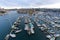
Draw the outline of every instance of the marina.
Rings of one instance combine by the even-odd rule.
[[[0,18],[3,18],[3,19],[0,19],[0,22],[1,22],[0,24],[0,26],[4,27],[4,26],[7,26],[5,27],[5,31],[2,31],[7,33],[2,33],[0,37],[0,40],[17,40],[17,39],[20,40],[21,39],[21,40],[57,40],[58,39],[59,40],[59,37],[60,37],[60,25],[59,24],[60,24],[60,21],[57,21],[57,20],[60,20],[59,18],[60,16],[58,16],[54,18],[50,13],[47,12],[47,13],[44,14],[42,13],[42,14],[39,14],[40,12],[38,12],[39,13],[33,16],[33,15],[32,16],[28,14],[19,14],[16,11],[11,11],[11,12],[9,12],[9,13],[3,16],[0,16]],[[46,15],[48,15],[49,14],[49,17],[46,17]],[[5,25],[1,25],[1,23],[3,24],[5,24]],[[0,30],[3,30],[3,29],[0,29]],[[13,15],[15,15],[14,17]],[[52,16],[50,17],[50,15]],[[3,18],[4,16],[5,18]],[[5,23],[7,23],[6,25]],[[47,14],[47,13],[49,13]],[[6,28],[8,28],[6,29]],[[5,35],[3,36],[3,35]],[[1,37],[3,37],[1,38]],[[34,17],[34,18],[33,18]],[[4,20],[3,19],[4,19]],[[3,22],[4,21],[4,22]],[[3,22],[3,23],[2,22]],[[0,31],[1,32],[1,31]],[[42,38],[43,37],[43,38]]]
[[[60,40],[60,0],[0,0],[0,40]]]

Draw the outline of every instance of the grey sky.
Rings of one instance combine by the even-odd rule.
[[[1,6],[10,7],[15,7],[16,6],[21,7],[25,7],[34,6],[38,6],[50,4],[59,3],[60,1],[60,0],[0,0],[0,8]]]

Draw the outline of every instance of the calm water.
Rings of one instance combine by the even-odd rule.
[[[16,20],[19,16],[22,16],[22,14],[18,14],[16,11],[13,11],[9,12],[10,13],[3,15],[5,16],[0,16],[0,40],[4,40],[5,36],[10,32],[11,28],[11,27]],[[20,33],[18,33],[16,38],[12,38],[11,39],[11,36],[9,40],[49,40],[46,38],[46,34],[45,34],[39,29],[38,29],[36,24],[34,23],[35,30],[35,34],[29,36],[25,30],[24,32],[24,30]],[[22,20],[21,23],[21,28],[24,29],[25,25],[24,24],[24,19],[24,18],[20,20]]]

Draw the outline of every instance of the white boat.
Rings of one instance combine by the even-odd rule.
[[[31,33],[34,34],[35,33],[32,27],[31,29]]]
[[[53,17],[56,19],[60,19],[59,17]]]
[[[60,24],[55,24],[56,27],[60,27]]]
[[[49,23],[54,24],[56,24],[52,21]]]
[[[48,33],[50,33],[54,34],[55,32],[52,30],[48,30]]]
[[[29,25],[27,24],[25,24],[25,29],[23,30],[29,30]]]
[[[44,27],[40,27],[40,28],[43,32],[45,29]]]
[[[30,27],[31,25],[30,30],[33,35],[34,33],[34,27],[32,23],[30,23]]]
[[[30,28],[34,28],[33,24],[31,23],[29,23],[30,27]]]
[[[51,38],[53,37],[50,35],[46,35],[46,37],[50,39]]]
[[[54,39],[56,38],[51,35],[49,35],[45,36],[51,40],[56,40]]]
[[[22,31],[22,29],[18,30],[16,30],[15,33],[18,33]]]
[[[39,28],[41,26],[37,21],[36,23]]]
[[[47,26],[44,24],[41,25],[46,28]]]
[[[27,18],[26,20],[25,18],[25,24],[29,23],[28,22]]]
[[[9,40],[10,34],[7,34],[5,38],[5,40]]]
[[[10,36],[14,38],[16,37],[16,34],[11,34],[10,32]]]
[[[50,40],[55,40],[55,37],[51,37],[53,38],[50,38]]]
[[[54,37],[60,37],[60,34],[54,34]]]
[[[32,22],[30,21],[32,20],[28,19],[29,22]]]
[[[18,25],[19,23],[20,22],[15,22],[14,25]]]
[[[22,20],[17,20],[17,23],[20,23],[21,21]]]
[[[12,27],[12,29],[19,29],[17,26],[16,28],[14,24]]]

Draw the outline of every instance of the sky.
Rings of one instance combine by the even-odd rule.
[[[56,5],[60,5],[60,0],[0,0],[0,7],[3,7],[3,8],[16,8],[17,7],[17,8],[32,8],[35,7],[35,8],[40,7],[43,8],[43,7],[46,7],[49,8],[50,7],[53,8],[55,6],[55,3]],[[56,6],[56,9],[58,6]],[[52,6],[53,4],[54,6]],[[51,6],[52,6],[52,7]]]

